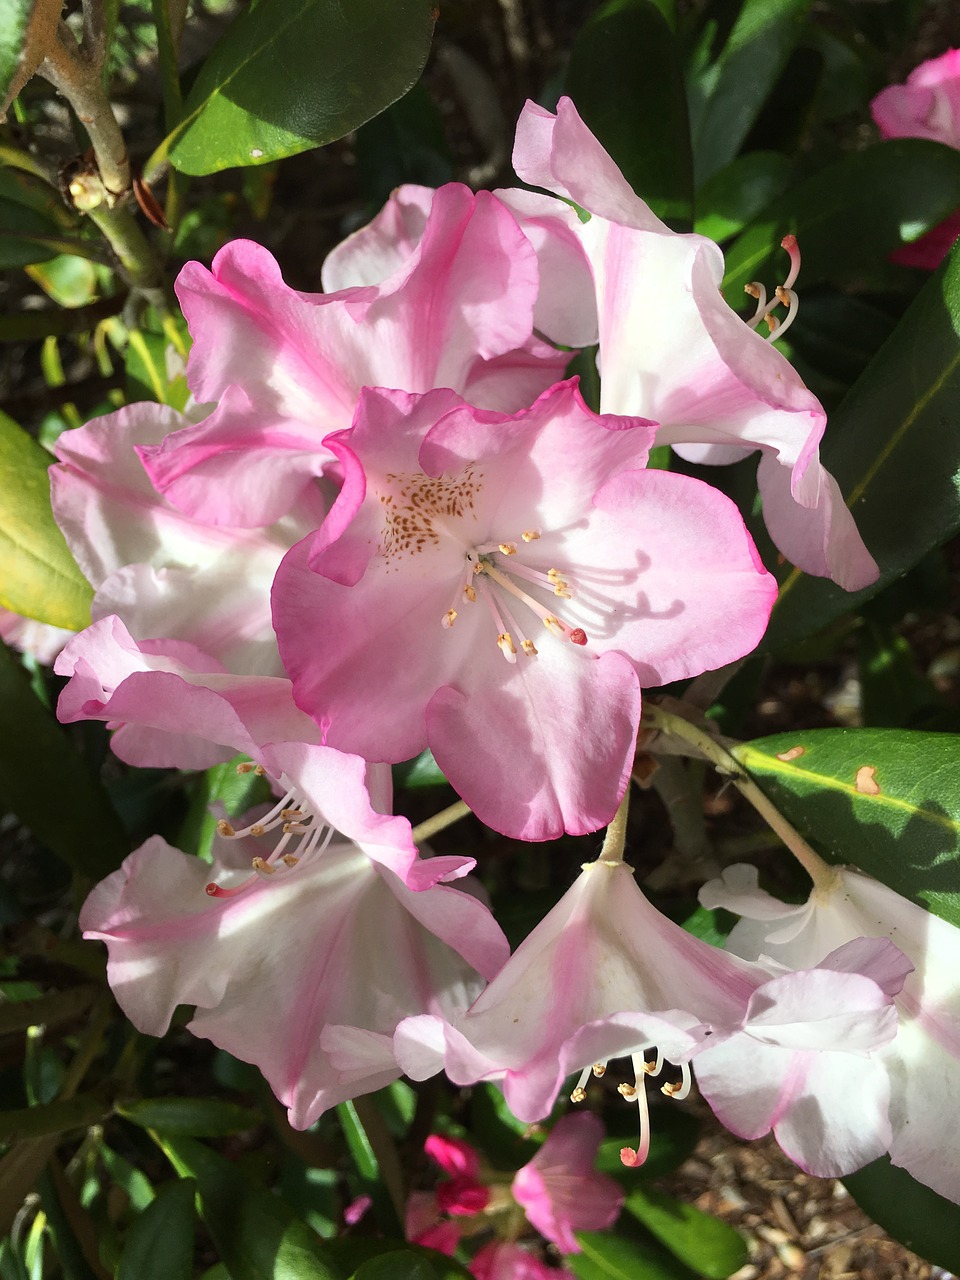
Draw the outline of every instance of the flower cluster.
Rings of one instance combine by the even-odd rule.
[[[428,748],[465,803],[492,829],[523,841],[594,832],[616,817],[632,772],[643,691],[735,662],[760,642],[776,592],[735,504],[710,484],[647,465],[656,444],[711,465],[757,453],[764,522],[785,559],[854,591],[878,574],[819,452],[825,411],[757,325],[779,305],[795,315],[798,249],[789,237],[787,279],[746,323],[720,297],[721,252],[701,236],[674,233],[646,208],[565,98],[554,115],[528,104],[519,123],[514,163],[528,189],[400,188],[377,218],[329,255],[318,295],[290,289],[267,251],[243,240],[226,245],[209,269],[188,263],[176,286],[192,336],[187,409],[135,404],[61,437],[52,488],[56,517],[94,591],[93,623],[61,652],[61,720],[105,720],[117,755],[130,764],[200,770],[236,758],[271,784],[274,801],[236,821],[220,817],[212,865],[153,837],[90,894],[80,917],[86,936],[105,941],[116,998],[140,1031],[161,1035],[179,1003],[196,1009],[189,1029],[259,1067],[299,1128],[333,1105],[408,1075],[498,1081],[519,1119],[546,1117],[568,1075],[579,1073],[574,1101],[613,1058],[632,1063],[619,1091],[638,1108],[638,1137],[621,1158],[638,1165],[650,1144],[645,1078],[667,1072],[666,1094],[685,1097],[694,1070],[704,1095],[732,1129],[751,1137],[771,1130],[806,1169],[830,1174],[854,1170],[883,1151],[952,1196],[960,1193],[912,1127],[917,1089],[903,1084],[902,1063],[930,1041],[953,1063],[956,1048],[907,974],[923,965],[920,948],[854,923],[797,954],[733,954],[700,941],[666,919],[641,893],[614,840],[513,955],[464,857],[426,857],[393,807],[390,767]],[[568,1253],[573,1231],[614,1213],[574,1149],[593,1120],[564,1120],[512,1188],[532,1224]],[[456,1217],[485,1209],[487,1192],[466,1156],[425,1230],[455,1235]],[[596,411],[567,372],[577,350],[598,361],[603,387]],[[503,1260],[505,1240],[474,1260],[475,1275],[538,1274],[533,1260]]]

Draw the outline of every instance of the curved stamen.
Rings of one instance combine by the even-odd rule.
[[[617,1090],[628,1100],[636,1099],[639,1113],[639,1138],[637,1148],[623,1147],[620,1152],[621,1162],[627,1167],[639,1167],[645,1162],[649,1154],[650,1138],[649,1112],[645,1089],[646,1065],[642,1054],[633,1054],[632,1061],[635,1073],[635,1087],[623,1083]]]

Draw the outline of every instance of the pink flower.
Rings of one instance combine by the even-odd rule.
[[[564,1268],[553,1269],[517,1244],[506,1242],[494,1242],[483,1247],[474,1257],[469,1266],[470,1273],[478,1280],[575,1280],[574,1276]]]
[[[376,862],[356,844],[315,845],[279,873],[269,861],[252,874],[188,857],[154,836],[90,894],[79,916],[85,937],[101,939],[108,945],[108,980],[121,1007],[140,1032],[163,1035],[178,1004],[197,1006],[188,1029],[260,1068],[297,1128],[307,1128],[329,1106],[382,1087],[400,1075],[390,1043],[397,1022],[415,1012],[457,1016],[504,961],[507,944],[488,910],[475,898],[442,885],[411,892],[387,864],[406,860],[404,848]]]
[[[851,591],[875,581],[878,568],[864,547],[833,478],[820,465],[818,448],[825,424],[824,410],[786,359],[729,308],[720,294],[724,258],[716,245],[701,236],[673,234],[636,195],[577,113],[571,100],[563,98],[555,116],[528,102],[518,123],[514,165],[524,182],[550,190],[590,212],[583,223],[565,202],[527,192],[498,191],[540,250],[541,279],[552,304],[538,310],[537,327],[554,341],[576,345],[598,340],[603,412],[645,416],[660,424],[656,440],[704,463],[730,462],[760,448],[759,485],[770,535],[787,558],[807,572],[830,577]],[[592,275],[597,317],[593,333],[584,333],[585,307],[577,308],[564,283],[581,278],[584,254]]]
[[[466,1142],[455,1138],[432,1133],[427,1139],[424,1145],[425,1152],[449,1175],[449,1179],[440,1183],[435,1194],[439,1211],[458,1217],[470,1217],[482,1212],[490,1202],[490,1192],[480,1179],[480,1160],[478,1152]]]
[[[871,102],[871,114],[883,138],[924,138],[960,150],[960,50],[952,48],[939,57],[923,62],[910,73],[905,84],[887,86]],[[919,239],[903,246],[891,255],[892,260],[902,265],[934,270],[947,254],[960,233],[960,209]]]
[[[446,390],[422,396],[365,389],[352,430],[327,438],[345,470],[342,493],[318,535],[297,546],[280,567],[274,590],[274,623],[297,703],[322,725],[327,743],[380,761],[400,761],[430,746],[446,776],[480,817],[496,829],[527,840],[595,830],[612,817],[629,775],[639,714],[640,685],[657,685],[721,665],[753,649],[763,632],[775,592],[733,504],[712,488],[665,472],[643,470],[653,429],[643,420],[593,416],[571,382],[558,384],[526,411],[511,416],[477,411]]]
[[[29,656],[42,665],[51,665],[66,643],[75,633],[69,630],[36,621],[0,607],[0,638],[7,644]]]
[[[83,573],[96,590],[91,612],[94,620],[117,614],[131,633],[142,641],[163,636],[195,645],[237,673],[279,675],[281,670],[270,617],[269,592],[277,566],[286,550],[320,522],[327,509],[328,499],[319,490],[308,495],[273,526],[255,531],[195,520],[175,508],[153,487],[135,451],[137,446],[155,445],[191,424],[189,418],[162,404],[137,403],[61,435],[55,448],[61,461],[51,469],[52,502],[56,518]]]
[[[500,1078],[507,1102],[520,1120],[533,1121],[548,1113],[566,1076],[581,1072],[573,1097],[579,1101],[592,1070],[601,1075],[609,1058],[631,1056],[635,1081],[620,1086],[620,1092],[639,1107],[640,1137],[637,1151],[623,1150],[625,1164],[642,1164],[649,1146],[644,1051],[657,1048],[656,1075],[666,1061],[681,1064],[681,1084],[663,1086],[669,1096],[684,1097],[691,1083],[687,1062],[708,1063],[710,1088],[703,1090],[726,1124],[729,1111],[735,1132],[745,1127],[734,1103],[743,1097],[759,1132],[771,1126],[810,1123],[810,1145],[846,1163],[847,1173],[871,1159],[876,1135],[873,1129],[862,1136],[863,1157],[848,1148],[850,1057],[858,1065],[862,1089],[877,1097],[883,1092],[882,1069],[867,1056],[897,1033],[891,994],[910,965],[888,941],[860,942],[807,971],[778,976],[700,941],[660,914],[636,887],[630,868],[621,862],[602,860],[586,865],[577,882],[522,944],[466,1014],[451,1023],[428,1017],[414,1017],[399,1025],[394,1047],[407,1075],[422,1079],[443,1068],[455,1085]],[[731,1104],[722,1111],[716,1100],[722,1094]],[[717,1055],[729,1053],[723,1072]]]
[[[442,1219],[436,1193],[427,1191],[414,1191],[409,1194],[405,1208],[404,1229],[405,1238],[412,1243],[436,1250],[449,1256],[453,1256],[458,1246],[462,1231],[462,1223]]]
[[[561,1117],[536,1155],[516,1173],[511,1192],[533,1226],[563,1253],[579,1253],[580,1247],[573,1233],[577,1230],[593,1231],[608,1228],[617,1220],[624,1197],[618,1183],[606,1175],[595,1172],[594,1165],[604,1130],[602,1122],[592,1113],[584,1112]]]
[[[533,307],[538,285],[537,257],[512,216],[490,193],[475,194],[455,183],[437,192],[415,242],[395,241],[387,280],[330,294],[306,294],[287,287],[271,254],[252,242],[234,241],[218,253],[211,271],[189,262],[178,277],[177,291],[194,339],[187,367],[188,384],[199,402],[220,402],[212,417],[140,451],[153,482],[183,510],[209,523],[264,526],[284,517],[333,460],[322,441],[332,431],[349,427],[362,385],[389,386],[416,393],[449,386],[483,407],[512,410],[527,403],[559,377],[568,357],[532,336]]]
[[[896,1038],[878,1052],[890,1089],[888,1147],[891,1160],[943,1195],[960,1204],[960,1173],[951,1144],[943,1141],[944,1119],[960,1101],[960,930],[851,867],[830,869],[830,878],[816,888],[807,903],[798,906],[782,903],[759,889],[756,869],[742,865],[726,869],[722,880],[711,881],[700,891],[703,905],[724,907],[743,916],[730,935],[728,945],[735,953],[750,958],[764,954],[792,968],[819,963],[824,955],[860,936],[890,938],[915,966],[895,999],[901,1020]],[[863,1107],[864,1077],[854,1077],[849,1086],[849,1123],[856,1124]]]

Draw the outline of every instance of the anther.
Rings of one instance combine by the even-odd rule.
[[[476,589],[469,583],[463,587],[463,598],[465,602],[474,603],[477,599],[477,594]]]
[[[441,624],[446,630],[452,627],[458,615],[456,609],[450,608],[445,613],[441,621]]]
[[[262,837],[266,832],[266,827],[260,823],[254,823],[249,829],[249,834],[254,837]]]
[[[497,644],[506,659],[512,663],[516,663],[517,651],[511,636],[506,632],[498,634]]]
[[[632,1100],[637,1096],[637,1087],[633,1086],[626,1082],[622,1082],[617,1086],[617,1090],[625,1099]]]
[[[661,1093],[668,1097],[672,1098],[679,1094],[682,1088],[682,1082],[666,1082],[661,1087]]]
[[[243,762],[236,765],[236,775],[243,776],[253,771],[255,767],[252,762]]]
[[[536,529],[530,529],[532,530],[527,530],[522,533],[522,540],[527,543],[540,539],[541,535],[541,531]]]
[[[601,1078],[606,1074],[606,1064],[598,1062],[593,1065],[592,1070],[594,1077]]]
[[[499,551],[504,555],[509,556],[517,554],[517,547],[515,543],[499,543],[498,546]]]
[[[538,651],[533,642],[528,639],[524,639],[521,643],[521,647],[525,655],[529,657],[537,656]]]
[[[278,869],[270,864],[260,857],[255,857],[252,861],[252,866],[255,871],[263,874],[272,875],[276,874]]]
[[[584,1089],[578,1085],[571,1093],[570,1098],[572,1102],[578,1104],[583,1102],[586,1097],[586,1093]],[[208,885],[207,888],[208,892],[217,887]]]
[[[222,819],[216,823],[216,828],[219,835],[229,838],[235,836],[235,830],[229,821]]]
[[[298,864],[300,860],[298,857],[292,854],[284,854],[281,859],[287,867],[292,867]]]
[[[262,764],[257,764],[254,768],[254,772],[258,777],[262,777],[266,776],[266,769]]]

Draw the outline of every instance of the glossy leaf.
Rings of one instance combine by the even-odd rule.
[[[434,18],[431,0],[354,0],[348,5],[332,4],[327,0],[261,0],[235,18],[202,67],[184,107],[184,117],[147,165],[148,181],[167,153],[175,168],[190,174],[210,174],[230,167],[263,164],[330,142],[360,125],[397,100],[418,79],[430,47]]]
[[[679,1259],[708,1280],[723,1280],[748,1262],[748,1251],[743,1237],[731,1226],[689,1204],[651,1188],[638,1187],[626,1200],[624,1207]]]
[[[960,1273],[960,1208],[910,1176],[905,1170],[893,1166],[886,1156],[842,1180],[850,1193],[864,1211],[885,1231],[921,1257],[951,1273]]]
[[[778,152],[750,152],[739,157],[719,171],[697,192],[695,231],[718,242],[737,234],[775,198],[781,194],[787,183],[791,168],[790,161]]]
[[[80,573],[52,516],[47,469],[53,458],[5,414],[0,413],[0,606],[53,625],[77,630],[89,624],[92,589]]]
[[[116,1271],[116,1280],[191,1280],[193,1269],[195,1206],[195,1183],[188,1179],[180,1179],[163,1187],[149,1206],[134,1220]]]
[[[423,788],[447,785],[447,780],[437,764],[431,751],[427,749],[413,759],[394,766],[394,778],[397,785],[406,788]]]
[[[345,1274],[326,1259],[322,1243],[282,1200],[274,1196],[262,1185],[249,1180],[228,1160],[192,1138],[155,1135],[156,1140],[181,1177],[193,1177],[198,1184],[200,1211],[220,1257],[233,1280],[345,1280]]]
[[[736,22],[717,62],[708,72],[697,108],[693,140],[695,169],[698,187],[736,156],[801,35],[810,0],[744,0]]]
[[[405,182],[437,187],[453,179],[453,162],[445,136],[442,117],[430,94],[422,83],[418,83],[398,101],[357,130],[355,153],[359,179],[372,210],[379,210],[394,189]]]
[[[758,279],[770,289],[783,277],[786,261],[779,244],[786,233],[796,234],[803,258],[798,287],[801,293],[813,283],[849,278],[865,266],[875,265],[907,239],[917,239],[960,205],[960,153],[937,142],[906,138],[880,142],[862,151],[852,153],[800,183],[775,200],[739,236],[726,252],[725,293],[732,305],[741,306],[744,285]]]
[[[960,433],[949,426],[960,419],[960,253],[954,252],[947,265],[933,276],[832,417],[820,452],[824,463],[837,480],[866,543],[881,569],[878,583],[852,595],[824,579],[810,577],[788,567],[780,571],[781,588],[763,646],[774,649],[798,641],[827,625],[894,580],[960,527]]]
[[[91,879],[99,879],[117,868],[128,850],[126,835],[100,781],[77,752],[67,734],[31,689],[25,673],[6,647],[0,645],[0,698],[5,724],[16,727],[16,733],[0,733],[0,801],[69,866]]]
[[[261,1117],[257,1112],[220,1099],[183,1097],[144,1099],[118,1107],[118,1113],[139,1126],[172,1136],[211,1137],[224,1136],[249,1130],[261,1123]]]
[[[371,1259],[360,1266],[354,1274],[353,1280],[437,1280],[437,1273],[426,1259],[408,1250],[394,1250]]]
[[[353,1280],[396,1280],[409,1276],[409,1280],[452,1280],[470,1280],[470,1272],[454,1259],[430,1249],[396,1240],[356,1236],[343,1236],[327,1245],[328,1254],[343,1274]],[[396,1270],[390,1270],[386,1263],[396,1263]],[[416,1265],[420,1267],[419,1271],[411,1269]]]
[[[688,223],[692,220],[693,168],[685,90],[676,38],[660,9],[648,0],[608,0],[587,22],[573,46],[566,76],[566,89],[589,127],[611,154],[637,193],[662,217]]]
[[[884,729],[821,729],[796,731],[739,744],[732,752],[789,820],[833,861],[856,865],[904,895],[960,927],[960,886],[956,871],[960,839],[960,736]]]
[[[581,1280],[693,1280],[696,1274],[671,1254],[653,1241],[624,1234],[622,1220],[617,1234],[578,1232],[577,1238],[583,1252],[564,1258],[565,1265]]]
[[[45,1104],[0,1113],[0,1140],[7,1142],[18,1142],[85,1128],[102,1122],[110,1113],[110,1107],[100,1097],[80,1096],[73,1098],[56,1100]]]

